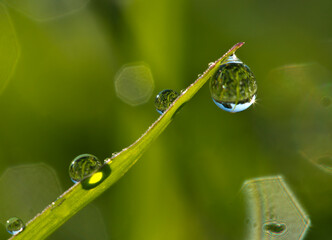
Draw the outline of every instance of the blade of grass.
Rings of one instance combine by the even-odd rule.
[[[149,128],[140,138],[131,145],[120,152],[112,156],[112,158],[108,159],[100,170],[89,178],[75,184],[65,192],[54,202],[45,208],[41,213],[36,215],[33,219],[28,222],[25,230],[19,234],[10,238],[15,240],[26,239],[33,239],[35,240],[44,239],[58,228],[81,209],[97,197],[123,176],[136,162],[153,141],[159,136],[172,120],[174,115],[184,103],[188,102],[207,81],[217,69],[217,66],[240,48],[245,43],[239,43],[235,45],[219,59],[209,66],[209,68],[176,99],[172,104]]]

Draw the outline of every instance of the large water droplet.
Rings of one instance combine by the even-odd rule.
[[[169,89],[167,89],[158,93],[158,94],[155,99],[155,106],[157,111],[161,114],[166,110],[167,110],[172,103],[179,95],[178,93],[173,90]]]
[[[15,235],[23,231],[25,227],[25,226],[24,222],[19,218],[15,217],[13,217],[6,221],[6,229],[10,234]]]
[[[234,55],[232,55],[224,62],[220,65],[218,69],[210,79],[210,90],[212,98],[216,105],[222,109],[229,112],[239,112],[244,110],[248,108],[255,102],[257,89],[256,81],[254,76],[249,67]]]
[[[281,223],[273,222],[268,223],[264,224],[263,229],[266,232],[272,235],[279,235],[283,234],[286,230],[286,225]]]
[[[71,163],[69,167],[69,173],[71,180],[75,183],[80,181],[90,176],[98,170],[102,165],[101,161],[96,157],[90,154],[82,154],[75,158]]]

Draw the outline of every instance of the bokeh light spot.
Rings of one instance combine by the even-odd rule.
[[[267,177],[252,179],[245,182],[243,186],[243,189],[246,196],[249,219],[248,232],[248,239],[270,239],[271,234],[278,237],[277,239],[303,239],[306,232],[310,224],[309,216],[304,211],[290,190],[281,176],[274,176],[272,177]]]
[[[6,7],[1,3],[0,4],[0,54],[0,96],[7,86],[12,75],[15,69],[16,64],[19,57],[19,49],[17,40],[13,25],[7,11]]]
[[[25,222],[33,217],[61,194],[61,187],[57,176],[53,168],[43,163],[36,164],[22,165],[9,168],[4,172],[0,178],[0,222],[4,222],[12,216],[18,216]]]
[[[105,227],[105,222],[99,208],[91,204],[85,207],[76,214],[66,222],[49,237],[46,239],[53,240],[66,239],[85,240],[89,240],[93,239],[104,240],[111,239],[108,235],[106,225]]]
[[[135,106],[143,104],[147,102],[150,98],[152,94],[154,87],[154,82],[152,74],[150,68],[146,64],[140,63],[130,64],[124,66],[120,69],[116,75],[115,80],[115,89],[118,97],[123,101],[131,106]]]

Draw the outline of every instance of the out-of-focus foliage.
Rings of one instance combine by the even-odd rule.
[[[310,217],[312,224],[305,239],[326,239],[330,238],[332,183],[331,168],[323,167],[319,159],[331,157],[332,107],[329,103],[332,93],[329,87],[332,80],[332,22],[330,18],[332,2],[327,0],[309,1],[238,1],[235,5],[233,1],[137,0],[97,0],[71,12],[64,12],[47,21],[39,21],[12,5],[3,4],[7,9],[12,25],[6,25],[5,31],[15,34],[21,53],[13,75],[0,96],[0,175],[13,166],[42,162],[54,168],[63,189],[72,185],[68,175],[68,166],[72,159],[81,153],[90,153],[102,159],[127,146],[137,139],[158,116],[151,99],[145,104],[134,107],[117,98],[114,81],[117,73],[126,63],[143,62],[149,65],[154,81],[154,94],[167,87],[179,91],[196,79],[198,74],[205,70],[208,62],[215,60],[236,42],[246,41],[246,45],[237,54],[253,71],[257,80],[258,92],[256,105],[241,113],[231,114],[221,110],[213,104],[207,85],[185,106],[172,124],[129,173],[94,203],[100,209],[107,232],[108,239],[135,240],[168,239],[243,239],[245,231],[245,211],[243,202],[239,201],[240,189],[245,180],[263,176],[282,175]],[[62,239],[68,233],[65,224],[51,239]],[[13,51],[0,46],[1,54],[13,58]],[[9,237],[3,225],[0,229],[0,239]],[[76,229],[89,227],[89,222],[77,222]],[[6,204],[5,192],[0,192],[0,205]],[[0,28],[0,38],[4,34]]]

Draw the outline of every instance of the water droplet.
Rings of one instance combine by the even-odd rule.
[[[61,197],[59,197],[53,202],[52,202],[51,206],[51,210],[52,210],[61,205],[66,199]]]
[[[119,154],[121,152],[113,152],[112,154],[112,158]],[[105,160],[104,161],[105,163]]]
[[[244,110],[248,108],[255,102],[257,89],[256,81],[254,76],[249,67],[234,55],[232,55],[224,62],[220,65],[218,69],[210,79],[210,90],[212,98],[216,105],[222,109],[229,112],[239,112]]]
[[[179,95],[178,93],[173,90],[169,89],[165,89],[167,90],[164,90],[159,93],[158,94],[155,99],[155,106],[157,111],[161,114],[166,110],[168,109],[168,108],[172,103]]]
[[[265,224],[264,223],[263,230],[266,232],[272,235],[280,235],[284,233],[285,233],[286,229],[286,225],[281,223],[274,222],[270,222]]]
[[[10,234],[15,235],[23,231],[25,227],[25,226],[24,222],[19,218],[15,217],[13,217],[6,221],[6,229]]]
[[[75,158],[71,163],[69,167],[69,173],[71,180],[75,183],[80,181],[90,176],[98,170],[102,165],[101,161],[96,157],[90,154],[82,154]]]
[[[200,78],[202,75],[203,74],[198,74],[198,78]]]

